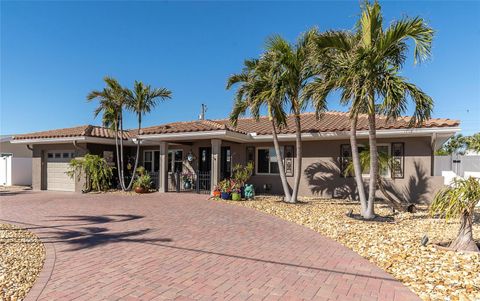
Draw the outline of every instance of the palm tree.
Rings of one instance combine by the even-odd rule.
[[[387,189],[387,185],[380,172],[377,175],[377,186],[378,188],[384,196],[387,203],[393,208],[399,211],[415,212],[415,205],[404,201],[400,201],[394,198]],[[388,153],[383,151],[384,152],[378,152],[378,161],[379,171],[384,172],[390,170],[394,170],[396,162],[393,159]],[[370,151],[368,145],[363,151],[359,152],[359,160],[361,168],[361,173],[369,168],[370,164]],[[354,171],[354,164],[352,160],[347,166],[345,170],[345,174],[352,174]]]
[[[266,49],[272,59],[274,65],[272,79],[281,99],[289,106],[294,117],[296,137],[296,159],[294,185],[290,202],[296,204],[299,190],[302,168],[302,144],[301,113],[306,109],[310,99],[308,94],[305,89],[309,83],[317,73],[316,67],[312,62],[310,58],[310,40],[318,34],[315,28],[300,36],[294,46],[278,35],[274,35],[268,39]],[[326,100],[322,103],[318,102],[317,107],[319,115],[326,110]]]
[[[394,119],[406,112],[408,101],[412,100],[415,105],[414,113],[410,121],[410,126],[418,126],[430,117],[433,105],[433,100],[420,89],[399,75],[399,71],[405,62],[408,50],[407,40],[411,39],[414,43],[414,59],[415,63],[429,58],[433,36],[433,30],[420,18],[407,18],[394,22],[384,31],[380,5],[376,2],[373,5],[365,1],[360,19],[354,32],[327,32],[318,36],[315,41],[317,55],[325,55],[332,58],[332,62],[322,64],[320,68],[325,75],[322,84],[318,82],[317,101],[321,101],[333,90],[342,89],[341,103],[350,104],[350,118],[356,118],[361,113],[367,113],[368,117],[370,153],[370,171],[369,190],[367,203],[362,205],[362,216],[366,219],[374,218],[374,203],[378,170],[378,158],[376,138],[376,117],[378,113],[387,115],[389,119]],[[358,188],[364,184],[360,181],[359,162],[354,162]],[[352,153],[359,151],[352,144]]]
[[[450,243],[449,247],[456,251],[469,251],[480,252],[478,247],[473,239],[473,217],[476,204],[480,201],[480,181],[472,177],[466,179],[455,179],[452,185],[441,190],[437,193],[431,205],[430,210],[431,214],[444,216],[447,220],[453,218],[460,218],[460,227],[456,238]]]
[[[113,130],[115,141],[116,151],[117,167],[119,182],[123,190],[125,190],[123,162],[123,137],[124,139],[122,120],[123,108],[125,101],[125,89],[120,85],[116,79],[106,76],[104,80],[107,86],[101,90],[92,90],[87,96],[87,101],[92,101],[95,99],[99,99],[99,105],[94,112],[94,116],[96,117],[102,113],[102,121],[105,126]],[[119,130],[120,132],[120,140],[119,138]],[[120,148],[119,146],[119,142],[120,141]]]
[[[141,132],[142,118],[145,114],[150,112],[157,104],[157,100],[165,100],[171,98],[172,92],[164,88],[156,88],[152,89],[150,85],[145,85],[139,81],[135,81],[133,90],[126,90],[126,108],[132,111],[137,115],[138,127],[138,135]],[[134,172],[126,189],[130,190],[132,186],[139,159],[140,147],[140,141],[141,140],[137,139],[137,143],[136,156],[133,170]]]
[[[286,177],[284,166],[283,159],[278,140],[277,127],[286,126],[286,114],[283,108],[282,101],[278,96],[278,92],[273,84],[271,73],[273,67],[271,57],[267,54],[260,59],[246,60],[244,63],[244,67],[241,73],[230,76],[227,83],[227,89],[231,89],[234,85],[238,85],[235,98],[234,106],[230,115],[230,120],[233,125],[236,126],[239,118],[249,110],[254,118],[258,121],[260,117],[260,110],[263,106],[267,106],[268,118],[272,127],[272,133],[282,186],[285,196],[284,201],[289,202],[291,198],[290,189]]]

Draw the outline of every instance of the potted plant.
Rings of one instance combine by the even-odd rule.
[[[215,186],[213,192],[212,196],[215,197],[219,198],[220,196],[221,198],[221,192],[219,187],[217,186]]]
[[[241,197],[243,198],[245,197],[244,192],[245,185],[248,180],[249,180],[253,173],[254,166],[252,162],[250,162],[245,166],[240,165],[242,164],[236,164],[233,168],[233,177],[234,181],[237,183],[239,190],[240,188]]]
[[[142,167],[138,167],[137,170],[138,175],[136,179],[133,184],[134,189],[136,193],[143,193],[148,192],[151,187],[151,178],[149,174],[144,171],[146,170]]]
[[[225,179],[221,181],[220,180],[219,186],[221,193],[221,199],[228,200],[230,199],[231,195],[231,182],[229,179]]]
[[[233,188],[231,195],[231,199],[234,201],[240,201],[242,198],[241,194],[241,190],[237,188],[235,188],[234,190]]]
[[[184,189],[188,190],[192,188],[193,174],[190,172],[186,172],[182,173],[182,178]]]

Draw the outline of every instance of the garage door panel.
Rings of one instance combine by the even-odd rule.
[[[47,158],[47,190],[68,191],[75,191],[75,182],[72,178],[67,175],[67,171],[69,171],[69,163],[70,159],[66,158],[65,159],[55,158]]]

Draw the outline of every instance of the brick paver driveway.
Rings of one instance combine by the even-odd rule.
[[[48,258],[40,279],[28,297],[34,299],[39,295],[40,300],[172,300],[376,300],[419,300],[412,292],[367,261],[339,244],[303,227],[243,207],[206,200],[206,196],[183,194],[154,194],[134,196],[111,194],[104,195],[43,192],[24,192],[10,195],[2,194],[0,200],[0,218],[5,222],[14,222],[39,233],[48,250]]]

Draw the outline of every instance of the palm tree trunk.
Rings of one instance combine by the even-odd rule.
[[[351,123],[350,139],[351,147],[352,159],[357,187],[358,193],[359,198],[361,206],[361,212],[362,214],[367,211],[367,201],[365,193],[365,189],[363,181],[362,174],[361,166],[358,149],[357,139],[356,134],[358,117],[356,115],[352,118]]]
[[[294,186],[290,203],[296,203],[297,201],[298,194],[301,177],[302,163],[302,151],[301,130],[300,117],[299,113],[295,113],[295,117],[296,137],[296,162],[295,169]]]
[[[456,251],[467,251],[480,252],[478,247],[473,239],[472,227],[473,221],[473,215],[469,211],[465,210],[461,216],[461,224],[456,239],[448,246]]]
[[[123,144],[123,114],[121,111],[120,116],[120,161],[121,177],[120,181],[122,189],[125,191],[126,191],[124,174],[124,163]]]
[[[120,158],[118,140],[118,117],[115,121],[114,126],[114,134],[115,140],[116,154],[117,168],[118,180],[121,187],[123,188],[121,183],[120,180],[121,176],[122,176],[121,172],[120,163]]]
[[[130,180],[129,184],[126,189],[126,190],[130,190],[132,187],[134,180],[135,175],[137,168],[139,159],[140,147],[140,140],[137,138],[137,143],[136,156],[133,171],[132,177]],[[141,125],[141,115],[139,115],[138,120],[138,130],[137,137],[140,135]]]
[[[270,115],[270,119],[272,126],[272,133],[274,145],[275,150],[278,163],[279,170],[283,191],[284,189],[284,194],[285,196],[284,201],[286,202],[290,202],[291,196],[289,186],[286,177],[285,169],[284,168],[283,157],[281,153],[279,144],[278,139],[277,130],[275,122],[271,116]]]
[[[369,191],[367,207],[367,211],[362,215],[366,219],[371,219],[375,217],[374,209],[374,205],[375,195],[377,187],[378,162],[378,158],[376,136],[376,131],[375,112],[373,109],[373,112],[369,112],[368,116],[369,130],[370,159],[370,168]]]

